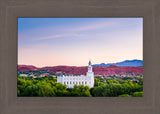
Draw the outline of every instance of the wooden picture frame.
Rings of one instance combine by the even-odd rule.
[[[69,114],[133,114],[160,114],[160,98],[159,100],[160,92],[160,85],[159,81],[160,71],[160,60],[159,62],[160,54],[159,47],[160,41],[159,39],[160,35],[160,13],[159,15],[160,7],[159,8],[160,2],[155,0],[154,1],[148,0],[112,0],[114,1],[106,0],[52,0],[32,0],[28,1],[24,0],[1,0],[0,3],[0,113],[3,114]],[[17,97],[17,32],[17,17],[143,17],[143,50],[144,72],[143,71],[144,79],[144,97],[126,97],[122,98],[116,97],[91,97],[93,98],[85,97],[21,97]]]

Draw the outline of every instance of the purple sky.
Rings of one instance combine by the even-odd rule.
[[[143,18],[18,18],[18,64],[34,65],[38,67],[49,66],[65,65],[74,66],[86,66],[90,58],[93,64],[106,63],[110,63],[119,62],[125,60],[139,59],[142,60],[143,58]]]

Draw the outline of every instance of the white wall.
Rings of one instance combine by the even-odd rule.
[[[90,88],[94,87],[94,76],[90,76],[92,75],[88,76],[83,75],[77,76],[66,76],[62,75],[64,76],[58,76],[57,79],[57,83],[60,83],[68,85],[67,86],[67,88],[73,88],[75,84],[76,85],[85,85],[86,87],[86,85],[90,87]]]
[[[75,84],[76,85],[85,85],[86,87],[86,85],[90,87],[90,88],[94,87],[94,73],[92,71],[91,61],[89,61],[88,67],[88,71],[86,75],[85,77],[85,75],[75,76],[63,76],[65,75],[61,76],[58,76],[57,79],[57,83],[60,83],[68,85],[67,86],[67,88],[73,88]]]

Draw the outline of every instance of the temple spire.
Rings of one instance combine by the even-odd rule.
[[[89,58],[89,63],[87,64],[91,65],[91,60]]]
[[[91,60],[89,60],[88,67],[88,72],[92,72],[92,67]]]

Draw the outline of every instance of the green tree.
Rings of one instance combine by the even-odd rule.
[[[122,94],[122,95],[117,96],[119,97],[132,97],[130,95],[126,94]]]
[[[132,94],[132,97],[143,97],[143,92],[136,92]]]
[[[87,97],[91,97],[90,90],[89,86],[80,85],[76,86],[78,85],[74,85],[74,87],[71,91],[71,96],[80,96]]]
[[[100,86],[99,85],[99,79],[95,78],[94,79],[94,87]]]

